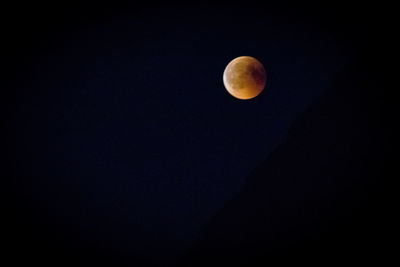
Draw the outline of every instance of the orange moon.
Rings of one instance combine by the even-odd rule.
[[[242,56],[234,59],[228,64],[224,71],[223,77],[223,81],[226,89],[231,95],[239,99],[251,99],[259,95],[263,90],[266,84],[266,72],[261,62],[254,58],[249,56]]]

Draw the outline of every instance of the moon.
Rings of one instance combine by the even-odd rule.
[[[257,96],[263,91],[266,84],[266,72],[261,62],[254,58],[249,56],[241,56],[232,60],[226,67],[223,74],[223,82],[226,89],[230,94],[236,98],[244,100],[249,99],[255,98]]]

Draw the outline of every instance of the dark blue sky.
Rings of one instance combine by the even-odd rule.
[[[15,64],[15,80],[12,84],[17,97],[14,109],[15,165],[16,178],[13,182],[16,194],[24,207],[29,206],[37,225],[48,225],[55,235],[70,236],[82,246],[127,253],[131,251],[146,257],[174,257],[187,249],[196,239],[198,229],[242,189],[246,178],[281,143],[294,120],[326,90],[331,87],[334,75],[345,65],[352,46],[329,31],[326,24],[318,24],[291,9],[208,6],[187,7],[177,6],[163,6],[105,10],[100,14],[86,16],[78,12],[76,20],[63,16],[51,26],[47,25],[36,33],[28,32],[33,36],[19,57],[24,59]],[[233,98],[223,87],[222,74],[225,67],[233,58],[244,55],[253,56],[263,63],[267,71],[267,87],[260,96],[252,100],[244,101]]]

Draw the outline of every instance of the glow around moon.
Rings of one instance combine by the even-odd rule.
[[[266,72],[261,62],[254,58],[249,56],[242,56],[234,59],[229,63],[225,69],[223,76],[223,80],[225,87],[230,94],[235,97],[239,99],[251,99],[259,95],[263,90],[266,84]]]

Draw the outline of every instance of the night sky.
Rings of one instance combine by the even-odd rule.
[[[315,6],[303,4],[283,5],[273,3],[232,5],[135,5],[112,7],[107,5],[51,6],[36,4],[23,7],[10,7],[9,27],[2,33],[7,37],[5,91],[7,123],[6,138],[6,215],[8,252],[15,262],[26,258],[43,266],[113,266],[184,265],[215,260],[228,261],[234,253],[245,264],[250,256],[241,252],[245,247],[270,253],[277,250],[282,257],[291,257],[291,252],[310,249],[310,235],[315,244],[329,244],[334,251],[337,239],[330,243],[335,233],[349,231],[344,225],[361,222],[367,207],[384,221],[386,213],[370,204],[382,199],[377,192],[384,178],[384,160],[391,131],[383,119],[383,90],[376,74],[371,76],[371,66],[380,66],[375,56],[378,47],[366,39],[379,34],[366,6],[361,13],[346,5]],[[227,63],[239,56],[252,56],[262,62],[267,72],[266,89],[255,99],[242,101],[233,97],[223,88],[222,75]],[[295,215],[300,210],[306,210],[305,215],[283,219],[289,206]],[[364,228],[375,234],[378,221]],[[300,208],[291,204],[300,200],[307,199]],[[275,215],[272,222],[259,214]],[[219,248],[220,253],[210,250],[211,243]],[[292,224],[310,226],[298,230]],[[312,223],[330,221],[317,227]],[[347,216],[345,222],[338,220],[339,216]],[[247,230],[252,228],[256,239]]]

